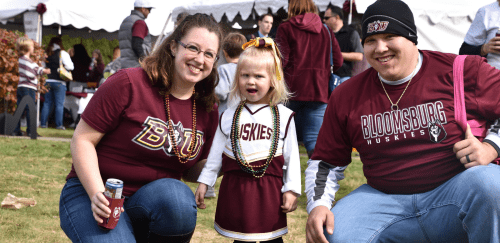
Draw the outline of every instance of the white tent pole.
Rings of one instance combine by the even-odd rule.
[[[352,11],[353,5],[352,7],[353,3],[353,0],[350,0],[350,11],[348,19],[348,24],[350,25],[352,21]]]
[[[170,11],[170,13],[161,32],[159,37],[157,39],[154,45],[153,51],[151,52],[154,52],[162,40],[164,35],[164,32],[168,24],[169,23],[172,16],[173,11]]]
[[[61,33],[61,25],[59,25],[58,30],[58,34],[60,37]]]
[[[41,48],[41,14],[38,14],[38,18],[37,31],[36,41],[40,46]],[[37,98],[36,106],[37,106],[36,114],[37,128],[39,125],[39,119],[40,113],[39,115],[40,107],[40,92],[38,91],[36,92]]]

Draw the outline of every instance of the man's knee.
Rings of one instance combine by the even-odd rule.
[[[487,166],[476,166],[468,169],[464,172],[466,176],[467,180],[469,184],[469,188],[473,189],[474,192],[479,193],[498,205],[500,204],[500,166],[495,164],[491,164]]]

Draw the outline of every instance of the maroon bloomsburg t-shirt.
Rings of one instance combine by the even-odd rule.
[[[423,63],[419,72],[415,75],[399,103],[399,110],[391,113],[391,105],[382,87],[375,70],[371,68],[343,83],[333,91],[326,110],[323,124],[320,131],[312,160],[321,160],[336,166],[345,166],[351,162],[351,147],[355,148],[359,151],[364,173],[370,186],[387,193],[406,194],[426,192],[437,187],[465,169],[453,152],[453,145],[465,138],[465,133],[454,118],[454,97],[452,65],[456,55],[429,51],[420,51],[423,55]],[[464,80],[465,103],[468,119],[494,120],[500,117],[500,71],[493,68],[478,56],[468,56],[465,61]],[[399,85],[384,85],[392,101],[397,101],[408,83]]]
[[[196,112],[197,122],[196,131],[197,143],[191,159],[188,163],[181,164],[173,151],[169,140],[163,96],[159,94],[158,88],[153,87],[145,71],[141,68],[131,68],[122,70],[113,75],[100,87],[91,100],[82,115],[82,119],[93,128],[105,134],[96,147],[100,172],[104,183],[109,178],[117,178],[124,182],[124,195],[129,196],[146,184],[160,178],[171,178],[180,179],[183,171],[191,167],[198,161],[207,158],[218,123],[218,112],[215,107],[209,114],[201,105],[197,103]],[[192,128],[192,99],[180,100],[170,95],[170,109],[177,145],[182,154],[186,154],[191,140]],[[71,171],[67,178],[77,177],[73,166]]]

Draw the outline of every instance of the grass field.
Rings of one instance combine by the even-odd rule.
[[[68,142],[7,138],[0,138],[0,201],[10,193],[18,197],[35,198],[37,206],[29,208],[23,208],[19,210],[0,209],[0,242],[70,242],[59,226],[58,204],[60,192],[65,182],[65,178],[71,167],[71,156]],[[217,199],[206,199],[207,209],[198,211],[197,227],[191,242],[200,242],[207,243],[212,242],[223,243],[232,241],[217,234],[213,228],[213,222]],[[305,193],[299,199],[299,206],[296,211],[288,215],[289,234],[284,236],[285,242],[305,242],[305,226],[307,218]],[[362,166],[358,158],[353,157],[353,162],[346,171],[346,179],[340,182],[342,188],[337,195],[337,199],[342,197],[366,181],[362,173]],[[73,130],[64,131],[48,128],[38,130],[39,134],[45,137],[52,136],[71,138]],[[305,151],[301,146],[301,164],[303,173],[306,167],[307,157]],[[198,185],[193,183],[187,183],[194,191]],[[304,188],[304,175],[302,175],[302,184]],[[216,191],[220,182],[220,177],[216,185]]]

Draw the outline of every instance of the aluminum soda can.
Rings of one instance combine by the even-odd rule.
[[[104,196],[105,195],[109,197],[109,198],[120,199],[121,199],[123,188],[123,181],[113,178],[109,178],[106,183],[105,186]]]

